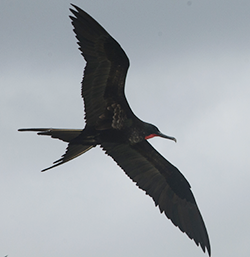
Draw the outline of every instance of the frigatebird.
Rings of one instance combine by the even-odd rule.
[[[82,129],[25,128],[18,131],[36,131],[40,135],[45,135],[62,140],[68,143],[65,154],[50,167],[43,170],[45,171],[69,161],[77,157],[98,145],[104,150],[107,155],[111,156],[114,160],[136,184],[140,188],[153,198],[155,204],[175,225],[199,246],[210,255],[211,251],[208,234],[200,212],[197,205],[189,183],[180,171],[155,150],[147,140],[156,136],[176,141],[174,137],[167,136],[160,132],[156,126],[142,121],[132,111],[125,96],[124,88],[127,71],[129,67],[129,60],[126,54],[117,41],[96,21],[79,7],[72,5],[75,9],[70,9],[74,16],[70,16],[78,42],[79,48],[86,62],[82,84],[82,96],[84,100],[86,126]]]

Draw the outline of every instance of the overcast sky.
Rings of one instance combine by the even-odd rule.
[[[207,256],[198,247],[155,207],[152,199],[136,186],[115,163],[97,147],[73,161],[44,173],[39,171],[49,166],[63,154],[66,147],[65,143],[31,133],[19,133],[16,129],[33,127],[84,128],[84,115],[83,104],[80,94],[80,84],[85,63],[78,49],[69,17],[70,1],[41,0],[0,0],[0,85],[1,89],[0,100],[0,158],[1,168],[0,191],[1,214],[0,225],[0,257],[39,257],[98,256],[121,257],[134,256],[138,257],[165,256]],[[154,147],[183,173],[190,183],[208,230],[212,249],[212,256],[249,257],[250,227],[250,189],[249,185],[250,175],[250,114],[250,0],[212,0],[167,0],[151,1],[147,0],[133,1],[94,0],[80,1],[73,2],[89,13],[118,41],[126,52],[131,62],[126,85],[126,95],[133,110],[141,119],[157,125],[162,132],[177,138],[178,144],[159,138],[150,140]]]

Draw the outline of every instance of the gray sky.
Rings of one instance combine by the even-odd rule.
[[[71,162],[44,173],[39,171],[49,166],[63,154],[67,144],[31,133],[17,133],[18,128],[29,127],[84,128],[83,105],[80,93],[80,84],[85,63],[79,52],[69,19],[70,1],[20,1],[2,0],[0,4],[0,28],[1,34],[0,53],[1,85],[0,104],[1,173],[0,188],[1,214],[0,225],[0,256],[19,257],[35,256],[39,257],[94,256],[134,256],[138,257],[165,256],[207,256],[185,235],[178,230],[154,205],[153,201],[131,181],[117,165],[98,148],[94,149]],[[122,46],[130,59],[131,64],[126,85],[126,95],[133,110],[141,119],[156,124],[162,132],[177,137],[178,143],[157,138],[150,141],[168,160],[180,169],[190,183],[208,230],[212,248],[212,256],[242,257],[249,256],[250,223],[249,188],[250,122],[249,118],[250,102],[250,1],[213,0],[191,1],[167,0],[151,1],[147,0],[135,1],[92,0],[74,2],[101,23],[105,28]]]

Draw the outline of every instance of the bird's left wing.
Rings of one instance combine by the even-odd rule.
[[[157,204],[161,212],[164,212],[169,219],[192,239],[193,239],[197,245],[200,245],[204,252],[206,248],[210,256],[210,245],[208,236],[205,225],[195,200],[189,184],[181,172],[163,157],[145,140],[134,145],[105,142],[101,144],[106,153],[113,158],[116,162],[134,182],[136,182],[137,186],[143,190],[152,197],[157,207]]]

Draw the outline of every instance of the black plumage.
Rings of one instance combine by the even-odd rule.
[[[169,219],[199,245],[205,253],[205,248],[211,254],[210,244],[205,225],[188,182],[178,169],[169,162],[148,143],[147,139],[156,136],[175,140],[175,138],[164,135],[154,125],[141,121],[132,111],[125,97],[124,88],[127,71],[129,67],[129,59],[118,43],[107,32],[104,28],[85,12],[78,7],[73,5],[76,10],[70,9],[74,16],[70,16],[78,42],[79,48],[86,62],[82,84],[82,96],[84,100],[86,127],[82,130],[59,129],[47,128],[39,128],[19,129],[19,131],[37,131],[39,135],[47,135],[69,143],[65,154],[50,167],[43,170],[47,170],[71,160],[98,145],[114,160],[139,187],[152,197],[156,205]]]

